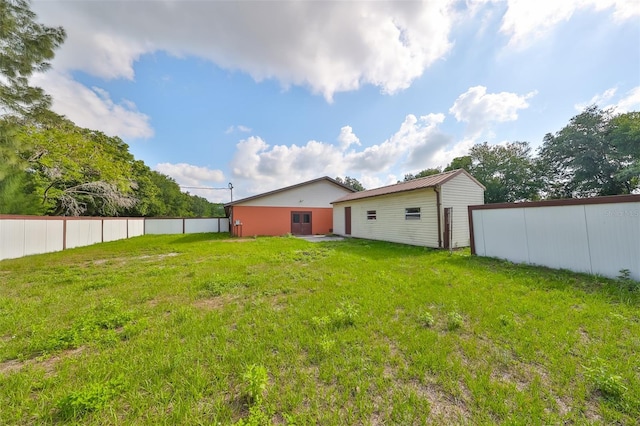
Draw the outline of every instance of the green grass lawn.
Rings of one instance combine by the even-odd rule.
[[[228,235],[201,234],[184,236],[147,236],[56,253],[0,262],[0,424],[321,424],[325,425],[362,424],[634,424],[640,415],[640,296],[613,280],[471,257],[468,250],[454,253],[359,239],[315,244],[294,238],[228,239]]]

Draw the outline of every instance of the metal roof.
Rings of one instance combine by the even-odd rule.
[[[326,176],[319,178],[304,182],[271,191],[256,195],[248,197],[228,203],[224,204],[224,208],[231,206],[253,200],[263,197],[286,191],[303,186],[325,180],[336,185],[348,190],[354,192],[355,190],[349,186],[341,183],[336,180]]]
[[[464,169],[459,169],[450,171],[411,180],[406,182],[402,182],[395,184],[374,189],[357,192],[346,195],[332,202],[332,204],[361,199],[415,190],[436,187],[441,185],[455,177],[461,174],[465,174],[477,184],[484,189],[486,188]]]

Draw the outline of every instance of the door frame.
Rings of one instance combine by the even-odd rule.
[[[443,243],[445,249],[451,249],[452,235],[453,228],[452,225],[452,213],[453,207],[444,207],[444,222]]]
[[[345,235],[351,235],[351,217],[352,219],[351,212],[351,206],[349,206],[344,208],[345,218]]]
[[[290,216],[290,224],[291,234],[296,235],[312,235],[313,231],[312,222],[312,211],[291,211]],[[299,215],[300,222],[294,222],[294,215]],[[304,222],[304,215],[308,215],[309,219],[308,223]],[[299,229],[294,229],[294,225],[299,225]],[[308,233],[304,232],[308,230]]]

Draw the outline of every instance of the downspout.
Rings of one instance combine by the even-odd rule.
[[[436,194],[437,206],[437,217],[438,239],[438,248],[442,248],[442,242],[441,221],[441,200],[440,187],[435,185],[434,190]]]

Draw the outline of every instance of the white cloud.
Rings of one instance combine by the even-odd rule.
[[[358,179],[368,188],[390,183],[388,179],[395,179],[395,173],[402,173],[411,169],[423,169],[440,165],[434,161],[436,157],[445,158],[441,151],[445,152],[452,141],[451,137],[442,133],[438,127],[445,119],[444,114],[430,114],[419,117],[409,114],[395,134],[380,143],[360,150],[354,149],[355,134],[350,126],[344,126],[341,130],[341,138],[352,143],[337,145],[312,140],[301,146],[270,145],[259,137],[253,136],[239,142],[231,166],[234,183],[238,188],[243,188],[242,196],[258,193],[326,175],[331,177],[348,175]]]
[[[178,184],[188,186],[207,186],[212,182],[222,182],[225,180],[223,171],[217,170],[213,170],[206,167],[197,166],[184,163],[179,163],[175,164],[169,163],[160,163],[156,165],[155,170],[174,178]]]
[[[640,111],[640,86],[637,86],[626,93],[616,104],[612,105],[617,113],[625,113],[631,111]]]
[[[600,106],[607,102],[614,97],[617,91],[617,87],[613,87],[604,91],[602,94],[597,94],[592,97],[588,102],[584,102],[575,104],[574,107],[577,111],[581,112],[587,107],[594,104]]]
[[[235,126],[231,126],[226,129],[225,134],[231,134],[237,131],[237,132],[248,133],[252,131],[252,129],[248,127],[243,125],[239,125]]]
[[[507,3],[507,10],[503,17],[500,31],[510,37],[509,46],[517,48],[525,48],[539,38],[544,36],[562,21],[567,21],[579,10],[591,9],[596,11],[611,10],[614,21],[622,21],[640,16],[640,8],[636,0],[572,0],[550,1],[510,0]]]
[[[449,111],[457,120],[468,123],[468,127],[467,131],[471,137],[478,137],[484,131],[488,129],[491,123],[513,121],[518,118],[518,111],[529,107],[527,100],[535,95],[536,91],[523,95],[509,92],[491,93],[487,94],[487,88],[483,86],[476,86],[470,88],[456,99]]]
[[[230,196],[224,174],[222,171],[184,163],[160,163],[155,166],[155,170],[171,177],[180,185],[182,191],[205,198],[212,202],[220,202],[225,203],[230,201]]]
[[[610,88],[604,91],[603,93],[594,95],[589,101],[575,104],[574,106],[577,111],[582,112],[587,107],[594,104],[603,109],[614,109],[616,113],[625,113],[631,111],[636,111],[640,110],[640,86],[636,86],[621,96],[618,96],[617,102],[611,103],[612,100],[615,99],[618,91],[616,87]]]
[[[343,151],[353,144],[360,146],[361,144],[359,138],[354,134],[351,126],[343,126],[338,137],[338,140]]]
[[[54,71],[50,71],[45,74],[38,74],[33,76],[32,83],[43,88],[53,99],[52,109],[57,113],[66,116],[79,126],[87,128],[100,130],[110,135],[116,135],[123,138],[149,138],[153,136],[154,132],[150,124],[150,117],[138,111],[136,105],[128,100],[122,100],[118,103],[114,102],[106,91],[97,87],[89,88],[75,81],[67,74]]]
[[[135,78],[133,64],[142,54],[162,51],[177,56],[195,56],[207,59],[224,68],[246,72],[258,81],[273,78],[281,82],[283,86],[303,85],[331,100],[334,93],[354,90],[365,84],[377,85],[384,93],[393,93],[406,88],[430,65],[449,51],[451,45],[448,39],[452,18],[449,0],[425,1],[406,2],[384,1],[362,2],[357,1],[331,2],[309,1],[247,2],[194,1],[134,2],[117,1],[103,2],[48,1],[34,3],[33,8],[45,23],[64,26],[69,36],[54,60],[54,68],[62,70],[81,70],[103,78]]]

